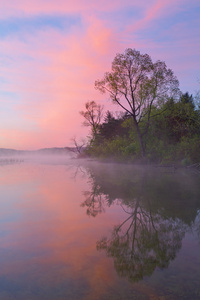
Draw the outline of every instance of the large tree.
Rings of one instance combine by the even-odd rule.
[[[116,103],[132,117],[139,141],[142,155],[145,156],[145,150],[143,138],[143,134],[139,125],[141,121],[145,121],[145,132],[147,132],[150,122],[152,108],[156,105],[159,106],[161,102],[166,101],[171,97],[175,97],[179,91],[178,87],[179,83],[177,79],[174,75],[171,69],[167,69],[165,62],[159,61],[153,62],[148,54],[142,54],[134,49],[129,48],[122,54],[117,54],[112,63],[112,68],[111,72],[106,72],[102,80],[95,81],[95,87],[103,93],[107,92],[114,103]]]

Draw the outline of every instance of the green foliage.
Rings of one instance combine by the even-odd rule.
[[[101,136],[101,139],[107,139],[105,140],[116,138],[114,137],[123,136],[128,136],[128,132],[126,128],[123,125],[123,124],[128,117],[128,116],[126,113],[121,116],[122,117],[115,118],[110,111],[107,111],[104,123],[102,123],[99,127],[99,136]]]
[[[187,164],[194,162],[200,162],[200,150],[199,152],[200,146],[200,136],[198,135],[195,136],[191,138],[188,137],[182,138],[181,142],[177,145],[177,157],[183,158],[182,159],[182,160],[187,158]]]
[[[145,150],[145,161],[148,162],[167,164],[173,163],[177,163],[183,166],[189,165],[193,163],[200,162],[200,111],[196,109],[193,97],[187,93],[184,93],[178,101],[171,98],[156,106],[157,105],[152,106],[150,119],[147,132],[145,131],[146,125],[148,122],[148,115],[139,125],[140,132],[143,132],[143,139]],[[139,141],[137,136],[137,132],[132,119],[130,115],[124,114],[117,118],[113,116],[111,112],[107,112],[106,116],[103,123],[99,125],[98,135],[97,133],[92,140],[87,152],[88,155],[104,158],[111,158],[115,160],[135,161],[141,158],[141,150]]]
[[[103,79],[95,81],[95,88],[104,93],[108,93],[111,100],[116,104],[131,117],[135,127],[138,141],[140,145],[141,154],[144,158],[145,153],[145,149],[143,137],[144,133],[140,130],[144,128],[144,123],[140,127],[140,123],[145,121],[146,125],[145,128],[145,132],[148,132],[151,116],[151,112],[154,105],[158,106],[167,100],[173,94],[175,98],[179,93],[178,82],[171,69],[167,69],[165,62],[160,61],[152,62],[151,57],[147,54],[142,54],[134,49],[129,49],[124,50],[124,53],[116,55],[112,63],[112,72],[105,72]]]
[[[115,138],[110,140],[105,138],[104,142],[96,145],[94,145],[88,149],[87,153],[92,156],[96,156],[96,157],[113,159],[117,160],[132,159],[137,153],[138,146],[134,142],[130,144],[130,140],[128,138],[119,136]]]

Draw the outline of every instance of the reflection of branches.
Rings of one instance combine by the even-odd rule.
[[[86,174],[85,170],[84,172],[83,170],[80,165],[78,166],[77,167],[74,174],[73,178],[76,179],[77,175],[81,173],[82,173],[83,176],[87,175]]]
[[[132,281],[136,281],[141,280],[144,276],[151,275],[156,267],[163,268],[168,267],[170,261],[174,259],[178,250],[181,246],[181,242],[185,232],[183,225],[180,221],[166,220],[162,219],[159,215],[153,215],[141,208],[139,200],[135,203],[132,213],[128,212],[129,216],[118,226],[114,228],[111,238],[104,238],[97,242],[97,250],[105,250],[108,256],[112,256],[114,259],[114,264],[119,275],[127,277]]]
[[[82,167],[81,165],[75,165],[77,166],[71,165],[67,167],[68,172],[70,170],[74,171],[73,172],[73,175],[70,177],[75,180],[76,180],[77,176],[81,174],[82,176],[80,177],[84,177],[86,176],[86,172]]]
[[[194,232],[196,232],[196,233],[199,239],[200,237],[200,210],[198,210],[197,214],[193,227]]]
[[[120,205],[126,217],[120,225],[114,227],[111,236],[102,238],[97,244],[97,249],[106,251],[107,255],[113,257],[116,270],[120,275],[128,278],[133,281],[139,281],[145,276],[150,276],[156,268],[167,268],[169,264],[175,257],[177,252],[181,247],[182,240],[187,229],[194,221],[197,215],[197,210],[199,207],[199,182],[192,180],[193,190],[184,177],[168,176],[170,175],[156,173],[152,178],[152,172],[148,173],[146,169],[134,169],[123,166],[108,167],[104,165],[99,169],[97,165],[92,165],[91,170],[89,169],[92,191],[84,193],[86,199],[82,204],[83,207],[87,206],[87,214],[95,216],[100,212],[104,211],[104,204],[110,206],[116,202]],[[200,233],[199,218],[196,220],[194,229]],[[190,204],[188,207],[188,200],[190,200]]]
[[[85,191],[84,193],[84,197],[85,195],[86,199],[81,205],[81,207],[87,207],[87,215],[93,216],[94,217],[98,214],[105,211],[103,204],[102,197],[102,195],[100,191],[100,187],[98,185],[94,185],[92,191]]]

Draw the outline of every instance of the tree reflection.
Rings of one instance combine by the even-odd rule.
[[[86,211],[87,215],[94,217],[98,214],[104,212],[105,210],[103,202],[103,197],[101,192],[100,191],[100,187],[98,184],[94,184],[92,188],[92,191],[87,191],[83,192],[84,195],[86,199],[82,204],[81,202],[81,207],[85,207],[87,208]]]
[[[193,225],[194,228],[193,228],[196,233],[199,239],[200,237],[200,210],[198,210],[196,219],[194,223],[194,227]]]
[[[112,233],[109,237],[105,237],[97,242],[97,250],[105,250],[108,256],[113,257],[116,270],[120,276],[126,277],[132,281],[139,281],[145,276],[150,276],[156,268],[164,269],[168,267],[170,263],[176,256],[181,247],[183,238],[186,232],[195,222],[196,219],[200,220],[198,212],[200,207],[199,186],[198,182],[185,175],[155,173],[149,172],[145,169],[134,169],[133,167],[117,166],[109,167],[105,166],[90,165],[88,170],[91,186],[91,190],[84,193],[86,200],[80,205],[87,208],[86,213],[94,217],[105,211],[106,206],[110,206],[117,202],[121,207],[125,216],[123,222],[113,228]],[[199,232],[200,225],[194,229]]]
[[[162,268],[167,268],[171,260],[175,258],[177,252],[181,247],[182,239],[185,233],[185,228],[182,222],[178,220],[165,220],[159,215],[153,215],[149,212],[145,211],[140,205],[140,201],[138,199],[132,211],[126,212],[128,216],[120,225],[115,227],[110,238],[105,237],[97,242],[97,249],[106,251],[107,255],[113,257],[116,270],[120,276],[124,276],[128,278],[132,281],[139,281],[145,276],[149,276],[152,274],[156,267]]]

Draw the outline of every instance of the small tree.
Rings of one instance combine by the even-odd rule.
[[[93,137],[96,135],[100,124],[103,116],[103,106],[98,104],[97,105],[95,101],[90,101],[85,104],[85,107],[86,111],[80,111],[81,117],[82,115],[85,119],[83,123],[84,127],[85,126],[91,127]]]
[[[153,62],[148,54],[140,54],[140,52],[129,48],[122,54],[117,54],[112,63],[112,72],[106,72],[102,80],[97,80],[94,87],[104,94],[107,91],[112,101],[117,104],[131,116],[136,130],[140,145],[142,156],[145,156],[145,150],[143,138],[143,135],[139,126],[141,120],[146,122],[146,132],[149,127],[152,107],[160,104],[161,101],[169,99],[169,97],[175,96],[179,91],[178,87],[179,83],[171,70],[167,68],[165,63],[161,61]]]
[[[71,138],[72,143],[73,141],[74,148],[72,148],[72,151],[80,155],[80,153],[81,155],[86,145],[86,142],[82,140],[81,142],[78,142],[76,138],[77,137],[72,137],[74,138]]]

